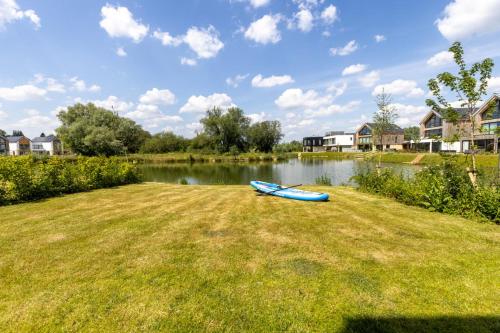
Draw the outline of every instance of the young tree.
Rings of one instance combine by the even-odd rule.
[[[488,81],[491,77],[492,71],[494,64],[493,60],[489,58],[484,59],[483,61],[474,63],[468,68],[464,60],[464,53],[463,48],[460,42],[456,42],[448,49],[453,54],[455,62],[458,67],[458,74],[454,75],[449,72],[444,72],[429,80],[428,86],[435,99],[427,99],[425,103],[435,111],[443,115],[443,118],[456,126],[459,133],[470,136],[472,163],[469,175],[472,183],[476,185],[476,168],[475,143],[474,138],[477,130],[477,126],[474,113],[477,109],[478,104],[487,93]],[[466,130],[459,126],[462,115],[457,112],[448,101],[442,92],[441,87],[447,88],[458,100],[460,106],[466,110],[464,117],[470,125],[470,130]]]
[[[420,141],[420,128],[417,126],[410,126],[412,127],[404,128],[404,139],[410,141],[410,142],[413,141],[417,146]]]
[[[279,121],[264,121],[262,122],[258,122],[250,126],[248,130],[248,140],[251,147],[256,149],[261,152],[265,152],[267,153],[272,151],[274,146],[277,145],[283,136],[281,132],[281,125]]]
[[[394,129],[394,123],[398,116],[397,110],[392,103],[392,96],[384,91],[382,93],[376,96],[376,102],[378,111],[374,113],[373,120],[372,133],[374,139],[373,142],[375,149],[377,144],[381,144],[381,151],[384,151],[383,137]],[[379,156],[378,168],[380,168],[381,162],[381,152]]]

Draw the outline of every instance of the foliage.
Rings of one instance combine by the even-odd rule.
[[[261,152],[267,153],[272,151],[274,146],[277,145],[283,136],[281,129],[281,125],[279,121],[262,121],[254,124],[249,127],[247,135],[250,147],[255,149]]]
[[[4,138],[7,134],[4,130],[0,129],[0,136],[4,136]]]
[[[235,107],[230,108],[226,111],[216,107],[207,111],[206,116],[201,121],[204,129],[204,133],[209,137],[213,146],[217,151],[222,153],[229,152],[232,146],[234,146],[240,151],[246,151],[248,146],[246,135],[248,129],[250,125],[250,118],[246,117],[242,109]]]
[[[301,152],[303,148],[303,146],[301,142],[294,140],[293,141],[284,143],[280,143],[278,144],[273,147],[273,152],[278,153],[280,153]]]
[[[108,156],[138,152],[143,143],[151,135],[133,121],[127,118],[123,118],[112,112],[96,106],[91,103],[84,105],[79,103],[75,105],[68,107],[66,111],[62,111],[57,115],[62,124],[56,131],[61,140],[75,153],[87,156],[103,155]]]
[[[434,211],[460,215],[467,217],[475,217],[492,221],[500,224],[500,189],[486,185],[480,185],[476,188],[470,181],[467,172],[460,163],[452,159],[447,159],[441,164],[433,165],[423,169],[410,178],[397,174],[391,169],[387,168],[378,172],[370,169],[358,170],[357,174],[353,177],[363,191],[381,194],[393,198],[406,204],[419,206]]]
[[[458,131],[464,130],[459,126],[459,122],[463,116],[471,124],[471,130],[468,131],[472,146],[472,171],[475,172],[476,166],[474,139],[476,132],[476,121],[474,115],[477,105],[487,93],[488,82],[491,77],[494,64],[492,58],[487,58],[480,62],[476,62],[468,68],[464,60],[464,51],[460,42],[456,42],[449,48],[449,52],[453,53],[454,59],[458,67],[458,74],[454,75],[449,72],[444,72],[439,74],[434,78],[429,80],[428,85],[429,89],[436,99],[427,99],[425,103],[436,112],[442,115],[445,120],[456,125]],[[461,107],[466,109],[465,114],[461,115],[457,111],[447,100],[442,91],[442,87],[447,88],[458,100]]]
[[[157,154],[160,153],[179,152],[186,151],[189,144],[189,140],[181,136],[177,135],[172,132],[165,132],[156,134],[151,137],[147,139],[141,148],[141,153],[153,153]]]
[[[383,139],[384,134],[390,132],[394,127],[394,123],[398,116],[397,113],[397,109],[393,106],[392,101],[391,95],[384,92],[376,96],[376,102],[378,111],[374,113],[372,129],[374,138],[378,140],[373,143],[382,145],[382,150],[384,150]]]
[[[331,178],[326,174],[320,176],[315,178],[315,184],[318,185],[332,186]]]
[[[415,142],[418,142],[420,139],[420,128],[417,126],[413,126],[405,128],[404,129],[404,139],[407,140],[411,140]]]
[[[20,157],[0,157],[0,205],[40,199],[55,196],[66,193],[72,193],[139,182],[138,170],[130,164],[120,161],[115,158],[93,157],[79,157],[75,160],[55,157],[47,157],[24,156]]]

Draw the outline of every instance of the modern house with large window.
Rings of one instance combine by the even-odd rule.
[[[441,113],[431,110],[425,115],[420,124],[420,133],[421,139],[419,145],[421,148],[431,152],[445,151],[460,152],[465,152],[471,149],[470,134],[472,129],[471,122],[467,115],[468,109],[464,108],[455,108],[460,117],[457,125],[446,121]],[[488,101],[474,111],[476,130],[474,134],[475,144],[478,149],[486,151],[497,152],[499,148],[498,137],[496,134],[496,128],[500,126],[500,97],[494,94]],[[489,107],[491,103],[495,103],[495,107],[492,113]]]
[[[8,136],[7,138],[9,145],[8,152],[9,150],[9,155],[16,156],[30,154],[31,150],[31,140],[28,138],[24,136]]]
[[[323,136],[324,141],[323,145],[324,145],[326,151],[332,151],[339,152],[351,150],[355,149],[355,133],[346,133],[343,131],[332,131],[326,133],[324,137]]]
[[[394,150],[403,150],[404,134],[403,129],[393,123],[390,130],[385,133],[382,137],[381,143],[379,138],[373,135],[373,129],[375,125],[372,123],[365,123],[360,127],[355,134],[355,141],[358,149],[364,151],[369,151],[375,148],[378,150],[385,150],[389,149]]]
[[[303,140],[303,152],[321,152],[325,151],[324,142],[324,141],[323,137],[319,136],[315,136],[311,137],[304,137]]]
[[[8,155],[9,151],[9,142],[6,137],[0,136],[0,155]]]
[[[62,155],[62,145],[60,140],[56,136],[52,135],[46,136],[43,132],[40,136],[33,139],[31,147],[33,153],[52,156],[55,155]]]

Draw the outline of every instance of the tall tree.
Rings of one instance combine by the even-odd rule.
[[[394,123],[398,116],[396,107],[392,103],[392,96],[382,91],[382,93],[376,96],[376,103],[378,110],[374,113],[372,130],[374,141],[373,143],[375,150],[377,143],[381,145],[381,151],[379,155],[378,164],[378,170],[381,166],[381,161],[382,153],[384,149],[383,139],[386,134],[390,132],[394,129]]]
[[[487,93],[488,81],[491,77],[494,64],[492,58],[487,58],[482,61],[474,63],[468,68],[464,60],[464,51],[460,42],[456,42],[449,48],[449,52],[453,53],[454,60],[458,67],[458,75],[447,72],[439,73],[435,78],[429,80],[428,87],[436,99],[426,99],[426,104],[435,111],[443,115],[443,118],[457,127],[457,131],[464,135],[468,135],[471,145],[472,164],[469,174],[472,183],[476,185],[476,157],[475,136],[477,129],[476,121],[474,114],[477,109],[478,104]],[[460,115],[443,94],[441,87],[448,88],[449,92],[457,98],[460,106],[466,110],[465,114]],[[462,116],[467,120],[470,126],[470,131],[459,126]]]
[[[242,109],[235,107],[229,108],[227,111],[216,107],[207,111],[206,116],[201,121],[204,129],[204,133],[208,135],[212,141],[217,151],[222,152],[237,151],[245,151],[248,145],[246,136],[250,123],[250,118],[245,116]]]
[[[69,107],[65,111],[61,111],[58,116],[62,124],[56,131],[61,140],[74,152],[78,154],[90,156],[97,155],[103,155],[107,156],[137,152],[147,138],[151,135],[144,130],[132,120],[118,116],[116,113],[97,107],[91,103],[84,105],[79,103]]]
[[[265,152],[267,153],[272,151],[274,146],[277,145],[283,136],[281,129],[281,125],[279,121],[265,121],[261,122],[258,122],[250,126],[248,132],[248,140],[251,147],[261,152]]]

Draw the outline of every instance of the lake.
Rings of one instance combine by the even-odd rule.
[[[141,166],[145,181],[169,183],[179,183],[183,178],[190,184],[247,184],[252,180],[259,180],[283,184],[315,184],[315,178],[325,175],[330,178],[333,185],[340,185],[345,184],[354,185],[350,180],[358,168],[375,167],[374,163],[361,160],[349,160],[291,159],[286,161],[278,162],[232,163],[181,163],[146,165]],[[390,167],[407,175],[412,175],[419,167],[406,164],[383,164],[384,167]]]

